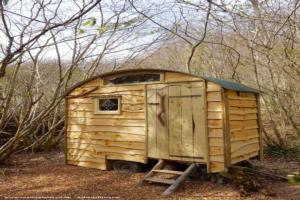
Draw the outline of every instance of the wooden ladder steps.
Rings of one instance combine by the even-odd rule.
[[[145,179],[146,181],[159,183],[172,185],[173,183],[174,185],[175,180],[173,179],[166,179],[155,177],[150,177]]]
[[[152,170],[153,172],[162,173],[170,174],[181,175],[185,172],[181,171],[177,171],[169,170],[160,170],[156,169],[158,170]]]
[[[185,171],[178,171],[163,169],[163,168],[165,165],[165,161],[163,160],[159,160],[158,162],[153,168],[141,181],[139,185],[142,185],[143,181],[147,181],[152,182],[166,184],[170,185],[164,192],[162,195],[166,196],[169,195],[178,189],[178,188],[184,181],[191,172],[195,169],[197,165],[195,164],[190,164]],[[155,175],[160,174],[171,174],[176,175],[178,176],[173,179],[166,179]]]

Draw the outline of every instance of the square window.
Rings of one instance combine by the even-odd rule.
[[[95,108],[94,113],[97,114],[120,114],[120,97],[100,97],[95,99]]]

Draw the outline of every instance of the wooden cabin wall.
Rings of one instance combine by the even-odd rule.
[[[227,94],[229,110],[229,120],[230,132],[231,164],[234,164],[243,160],[246,160],[252,157],[259,155],[260,145],[260,141],[258,114],[258,108],[256,96],[254,93],[246,93],[229,90],[226,92]]]
[[[219,172],[225,170],[224,157],[224,149],[223,118],[223,116],[222,90],[221,86],[211,82],[207,81],[206,89],[207,95],[207,113],[208,135],[208,172]]]
[[[145,133],[145,116],[144,103],[145,99],[144,94],[145,85],[104,86],[102,79],[98,79],[89,82],[74,90],[67,99],[67,163],[70,164],[107,170],[107,159],[135,161],[144,163],[146,162],[145,143],[146,136]],[[103,95],[116,96],[121,96],[121,114],[94,114],[94,99]],[[92,90],[96,90],[84,96],[75,98],[69,98]]]

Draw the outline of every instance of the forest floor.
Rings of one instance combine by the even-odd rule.
[[[61,152],[53,151],[46,153],[37,153],[33,154],[25,153],[17,155],[10,159],[8,166],[0,166],[0,199],[101,199],[149,199],[153,200],[160,199],[233,199],[292,199],[296,200],[300,199],[300,185],[290,185],[284,182],[265,179],[260,180],[260,186],[258,191],[245,193],[241,191],[243,189],[236,184],[230,183],[214,183],[210,181],[203,181],[197,180],[185,182],[178,191],[168,197],[162,197],[161,194],[167,186],[151,184],[146,184],[143,186],[137,186],[138,183],[146,173],[140,173],[130,174],[122,172],[112,171],[104,171],[68,165],[65,165],[64,154]],[[274,173],[286,176],[288,173],[300,171],[300,158],[288,159],[272,159],[268,158],[263,161],[256,161],[254,165],[260,165]]]

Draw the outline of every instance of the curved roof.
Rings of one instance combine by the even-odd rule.
[[[246,86],[242,84],[231,81],[220,79],[212,77],[200,76],[179,71],[172,70],[156,69],[125,69],[127,70],[122,70],[116,71],[100,74],[77,83],[71,87],[66,91],[65,96],[66,96],[76,88],[90,81],[100,78],[105,78],[103,77],[119,74],[121,74],[133,72],[169,72],[180,73],[191,76],[201,78],[205,80],[210,81],[217,84],[226,89],[234,90],[242,92],[248,92],[259,93],[259,91],[253,88]]]

